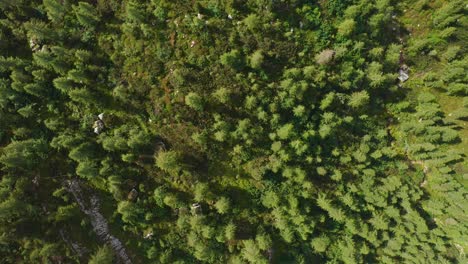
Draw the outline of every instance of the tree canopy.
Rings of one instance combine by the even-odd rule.
[[[0,252],[2,263],[416,263],[465,263],[468,250],[467,191],[468,104],[466,3],[461,0],[374,0],[280,1],[198,0],[190,1],[80,0],[0,0]]]

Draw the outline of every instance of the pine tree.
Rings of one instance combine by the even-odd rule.
[[[262,199],[262,204],[266,206],[268,208],[276,207],[278,206],[280,201],[278,196],[275,192],[271,191],[267,191],[263,196]]]
[[[339,25],[338,29],[338,33],[343,36],[348,36],[352,34],[355,29],[356,25],[356,22],[352,19],[346,19]]]
[[[62,20],[66,13],[68,8],[69,8],[68,3],[67,1],[62,1],[60,2],[56,0],[44,0],[43,3],[46,9],[47,13],[47,15],[52,22],[58,22]]]
[[[72,159],[78,162],[84,161],[88,161],[96,158],[96,146],[91,143],[87,142],[82,144],[75,148],[70,151],[69,156]]]
[[[99,15],[95,7],[88,3],[84,2],[79,2],[77,6],[73,6],[74,11],[77,19],[80,24],[86,27],[93,27],[97,25],[97,24],[100,20]]]
[[[40,251],[39,254],[43,259],[47,259],[52,256],[60,254],[59,245],[60,244],[54,243],[48,243],[44,245],[43,246]]]
[[[208,201],[212,199],[213,198],[208,184],[206,183],[198,183],[195,185],[194,192],[194,197],[195,201],[201,202],[202,201]]]
[[[35,39],[40,42],[43,41],[54,41],[58,39],[58,34],[44,22],[33,19],[28,22],[24,24],[24,28],[26,29],[28,33],[28,37],[31,39]]]
[[[267,261],[262,255],[259,248],[253,240],[245,240],[244,243],[244,247],[242,251],[242,254],[245,259],[251,263],[255,263],[264,264],[268,263]]]
[[[264,58],[264,56],[262,50],[256,50],[250,57],[250,66],[255,69],[260,69],[262,65]]]
[[[368,93],[366,92],[368,91],[359,91],[361,92],[356,92],[352,93],[349,100],[348,105],[353,108],[360,108],[368,104],[370,98]]]
[[[145,19],[145,14],[142,7],[135,3],[129,2],[126,7],[126,11],[128,20],[135,23],[144,23]]]
[[[40,84],[36,83],[31,83],[33,84],[28,84],[24,86],[24,88],[25,92],[26,92],[37,97],[42,97],[47,95],[48,93],[48,88]]]
[[[37,52],[33,54],[33,57],[36,63],[41,66],[47,69],[52,69],[52,65],[54,58],[51,52]]]
[[[241,67],[243,62],[242,61],[242,57],[239,51],[237,50],[233,50],[220,56],[220,60],[221,64],[228,66],[232,68],[237,69]]]
[[[264,232],[260,232],[260,234],[257,234],[256,239],[255,237],[256,243],[261,250],[267,250],[272,247],[272,240],[270,236]]]
[[[74,101],[83,104],[83,105],[100,104],[96,95],[88,89],[84,88],[80,88],[82,89],[74,89],[68,92],[69,97]]]
[[[138,204],[133,203],[129,201],[120,201],[118,204],[117,208],[117,212],[119,212],[122,216],[122,220],[126,223],[133,224],[131,225],[136,225],[140,222],[141,216],[143,212],[138,206]]]
[[[377,88],[381,86],[386,81],[386,77],[383,73],[383,67],[380,63],[376,62],[373,62],[369,64],[367,76],[370,82],[370,86],[373,88]]]
[[[78,175],[84,179],[91,180],[91,179],[95,179],[99,174],[98,165],[96,162],[90,161],[82,161],[81,163],[80,161],[76,169],[77,176]]]
[[[197,93],[191,92],[185,97],[185,103],[190,107],[197,111],[202,111],[203,109],[203,103],[202,99]]]
[[[0,157],[0,163],[2,163],[6,169],[10,170],[14,170],[21,169],[27,171],[31,171],[38,168],[36,167],[47,157],[48,149],[47,145],[45,141],[40,139],[30,139],[22,141],[14,141],[10,143],[10,144],[3,148],[3,153]]]
[[[226,224],[225,231],[224,229],[226,239],[231,240],[235,239],[236,231],[237,228],[235,224],[231,222],[227,226]]]
[[[104,247],[100,247],[91,257],[88,263],[89,264],[110,264],[114,263],[114,256],[112,250],[107,246],[102,246]]]
[[[165,171],[173,175],[175,175],[179,173],[182,169],[181,161],[180,158],[180,154],[174,151],[170,150],[168,151],[163,151],[159,152],[156,158],[156,166]]]
[[[225,197],[221,197],[215,204],[215,207],[217,211],[221,214],[226,214],[230,208],[230,203],[229,199]]]
[[[218,89],[213,93],[213,97],[220,102],[225,104],[229,102],[230,98],[230,91],[226,88],[223,87]]]
[[[249,14],[243,21],[245,25],[246,25],[248,29],[254,31],[258,29],[261,25],[261,21],[257,14]]]
[[[13,197],[8,198],[0,202],[0,221],[4,224],[11,223],[12,219],[17,219],[13,223],[20,220],[25,220],[27,217],[32,216],[35,208],[29,204],[23,201]]]
[[[278,128],[277,134],[279,138],[284,140],[285,139],[291,138],[293,135],[294,128],[293,124],[290,124],[290,123],[283,126],[279,129]]]

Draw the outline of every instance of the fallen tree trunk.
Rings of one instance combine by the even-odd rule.
[[[81,188],[80,184],[78,180],[67,180],[67,188],[70,193],[72,193],[82,212],[88,216],[94,231],[102,241],[110,245],[113,250],[120,261],[120,263],[128,264],[132,263],[121,241],[109,233],[109,227],[107,221],[104,217],[99,210],[99,200],[96,195],[92,195],[88,202],[83,196],[83,192]]]

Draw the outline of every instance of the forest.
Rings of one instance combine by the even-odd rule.
[[[213,263],[242,264],[467,263],[468,248],[468,40],[468,4],[460,0],[39,0],[0,0],[0,263],[178,264]]]

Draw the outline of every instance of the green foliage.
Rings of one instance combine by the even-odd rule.
[[[114,263],[114,258],[113,254],[111,250],[108,246],[104,246],[100,248],[91,256],[91,257],[88,263],[89,264],[109,264]]]
[[[126,7],[127,17],[129,21],[137,23],[143,23],[145,20],[145,14],[143,10],[142,12],[142,7],[133,2],[129,2]]]
[[[118,203],[117,212],[121,214],[122,216],[122,220],[126,223],[133,224],[135,225],[139,223],[141,219],[141,216],[142,212],[138,205],[128,201],[122,201]]]
[[[174,175],[178,173],[182,168],[180,154],[174,151],[170,150],[171,151],[162,151],[157,154],[156,161],[156,166],[162,170]]]
[[[368,93],[365,91],[359,91],[361,92],[356,92],[352,93],[349,100],[348,105],[353,108],[360,108],[367,105],[369,101],[370,98]]]
[[[62,20],[67,11],[68,7],[68,3],[66,2],[60,2],[56,0],[44,0],[43,3],[47,11],[47,14],[50,20],[54,22],[58,22]]]
[[[242,253],[243,257],[250,263],[268,263],[266,259],[264,258],[260,252],[260,250],[256,244],[253,240],[247,240],[245,241],[244,242],[244,247]]]
[[[203,109],[203,104],[202,97],[196,93],[192,92],[185,97],[185,103],[190,107],[197,111],[202,111]]]
[[[277,132],[278,137],[281,139],[287,139],[291,137],[293,133],[294,129],[294,127],[293,125],[289,123],[281,127]]]
[[[222,87],[218,89],[213,93],[213,97],[220,102],[225,104],[229,102],[231,92],[226,88]]]
[[[48,148],[46,143],[44,140],[36,139],[30,139],[22,141],[14,141],[2,149],[2,154],[0,157],[0,163],[3,164],[4,168],[10,170],[20,169],[26,171],[30,171],[36,169],[41,163],[41,162],[47,158]]]
[[[261,22],[259,16],[255,14],[249,14],[243,21],[247,28],[250,30],[254,31],[260,28]]]
[[[225,214],[230,211],[229,210],[231,206],[231,204],[228,198],[224,197],[222,197],[217,201],[216,201],[215,205],[214,205],[217,211],[221,214]]]
[[[39,41],[48,41],[53,40],[57,38],[57,34],[52,29],[47,27],[45,23],[36,20],[32,20],[24,24],[24,29],[27,30],[27,34],[30,39],[35,39]]]
[[[316,252],[322,253],[320,252],[325,252],[327,248],[330,244],[331,243],[330,239],[324,236],[323,236],[312,239],[311,245]]]
[[[225,235],[226,239],[231,240],[233,240],[235,237],[236,230],[237,228],[235,224],[231,223],[229,223],[225,228]]]
[[[356,25],[356,23],[354,20],[350,19],[346,19],[339,25],[338,29],[338,33],[343,36],[348,36],[352,34],[355,29]]]
[[[243,59],[242,56],[238,50],[233,50],[220,56],[220,60],[221,64],[237,69],[241,67],[243,63]]]
[[[76,174],[83,178],[88,179],[92,179],[98,176],[99,175],[99,171],[95,162],[89,161],[84,161],[79,163],[76,169]]]
[[[263,62],[264,58],[263,52],[261,50],[257,50],[251,55],[250,60],[250,66],[255,69],[260,69]]]
[[[448,26],[455,22],[462,16],[461,12],[463,8],[463,1],[457,0],[456,0],[444,5],[439,9],[434,12],[433,17],[433,23],[436,28],[443,28]]]
[[[417,263],[463,263],[463,252],[468,252],[466,214],[466,173],[465,169],[467,101],[466,54],[465,5],[462,0],[447,1],[331,0],[314,3],[305,1],[92,1],[47,0],[41,1],[0,1],[0,249],[5,263],[82,263],[90,256],[89,263],[125,263],[124,253],[135,263]],[[124,248],[118,252],[102,243],[101,238],[119,240]],[[408,66],[409,80],[398,82],[399,70]],[[82,253],[81,246],[96,252]],[[94,132],[94,128],[104,125],[102,131]]]
[[[457,58],[457,56],[462,47],[458,46],[449,46],[445,52],[443,53],[442,57],[447,61],[452,61]]]
[[[86,27],[93,27],[97,25],[97,24],[100,20],[99,15],[97,11],[94,6],[88,3],[84,2],[79,2],[78,5],[73,7],[75,14],[77,19],[80,24]]]
[[[262,203],[268,208],[275,207],[279,205],[279,198],[275,192],[271,191],[267,191],[263,197],[262,199]]]
[[[96,157],[95,154],[96,150],[94,145],[90,143],[83,143],[70,151],[69,156],[72,159],[79,162],[84,161],[88,161],[93,159]]]
[[[9,222],[7,221],[11,219],[15,219],[18,217],[26,214],[30,214],[33,210],[32,206],[20,200],[13,198],[9,198],[11,199],[3,200],[0,204],[0,220],[3,222]]]

